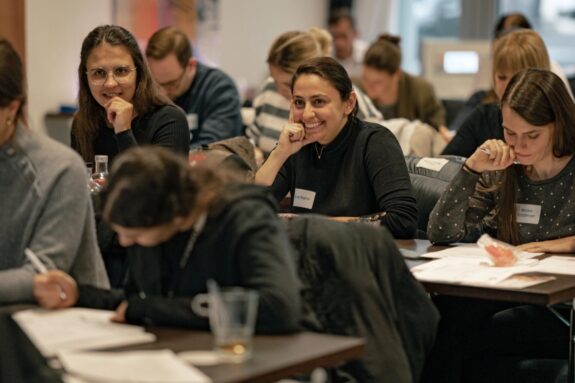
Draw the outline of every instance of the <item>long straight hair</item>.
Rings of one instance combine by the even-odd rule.
[[[554,124],[552,148],[553,155],[558,158],[573,155],[575,151],[575,105],[568,92],[562,80],[552,72],[545,70],[530,68],[516,74],[507,86],[501,101],[501,108],[508,107],[528,123],[535,126]],[[520,166],[510,166],[505,172],[499,203],[498,236],[505,241],[516,245],[521,241],[517,227],[515,203],[516,189]]]
[[[133,99],[131,101],[137,114],[142,115],[147,113],[159,106],[171,104],[170,100],[161,94],[157,85],[153,80],[134,36],[128,31],[120,26],[104,25],[95,28],[85,38],[82,45],[78,70],[79,86],[78,101],[79,107],[72,124],[72,130],[75,140],[76,150],[81,154],[85,161],[92,161],[94,153],[93,148],[93,141],[96,137],[99,127],[106,122],[105,109],[97,103],[90,90],[87,77],[87,60],[93,49],[105,43],[114,46],[121,46],[127,49],[133,60],[136,68],[136,87]]]

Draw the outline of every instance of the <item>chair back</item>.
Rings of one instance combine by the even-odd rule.
[[[445,156],[434,158],[410,156],[406,156],[405,159],[411,182],[416,200],[418,213],[417,238],[422,239],[427,239],[426,233],[429,216],[436,203],[449,183],[458,172],[466,159],[464,157],[452,156]]]

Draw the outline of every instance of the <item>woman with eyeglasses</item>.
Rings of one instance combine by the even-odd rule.
[[[110,162],[120,152],[128,148],[142,144],[149,144],[167,147],[186,156],[189,150],[189,132],[185,114],[166,97],[162,96],[157,85],[153,80],[134,36],[127,30],[118,26],[106,25],[97,27],[88,34],[82,44],[80,65],[78,69],[79,81],[79,108],[72,125],[72,146],[81,154],[85,161],[91,162],[95,155],[108,155]]]

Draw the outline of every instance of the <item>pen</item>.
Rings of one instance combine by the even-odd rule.
[[[30,249],[26,248],[24,252],[26,256],[38,273],[43,274],[47,273],[47,269],[46,267],[41,261],[37,255]]]
[[[483,152],[488,155],[491,155],[491,151],[489,149],[481,147],[479,147],[479,150]],[[517,160],[515,160],[514,159],[513,164],[521,164],[521,162]]]
[[[48,270],[37,255],[36,255],[31,249],[27,248],[23,251],[28,259],[39,274],[46,274]],[[59,288],[59,296],[62,301],[66,300],[67,299],[67,295],[65,291],[64,292],[60,285]]]

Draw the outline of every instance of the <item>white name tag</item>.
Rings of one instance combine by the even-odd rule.
[[[538,224],[540,219],[541,209],[541,205],[525,204],[515,204],[516,210],[516,219],[518,223],[534,224]]]
[[[449,161],[450,160],[438,158],[423,157],[417,164],[416,167],[420,167],[439,172]]]
[[[299,207],[307,209],[312,209],[315,200],[316,192],[303,189],[296,188],[294,193],[293,202],[293,207]]]
[[[198,115],[194,113],[189,113],[191,114],[187,114],[186,117],[188,124],[189,130],[192,131],[198,129]]]

